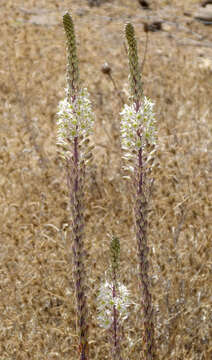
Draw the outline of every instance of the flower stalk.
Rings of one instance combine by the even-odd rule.
[[[144,327],[142,339],[143,339],[142,349],[145,360],[151,360],[155,359],[154,328],[153,312],[152,297],[150,291],[150,282],[148,272],[149,265],[148,258],[149,249],[147,242],[147,209],[150,192],[150,182],[147,175],[151,168],[149,164],[153,153],[149,151],[150,147],[154,148],[155,142],[155,122],[153,110],[154,103],[143,95],[141,76],[138,63],[137,46],[134,29],[132,25],[128,23],[125,28],[125,33],[128,45],[128,52],[130,76],[129,76],[131,91],[131,106],[125,105],[121,115],[121,140],[123,152],[123,157],[125,165],[124,167],[127,172],[127,178],[133,181],[135,229],[137,242],[137,246],[139,266],[139,274],[141,290],[141,295],[143,326]]]
[[[74,269],[73,273],[75,282],[75,287],[77,314],[77,325],[79,341],[79,360],[89,360],[88,349],[88,322],[87,318],[88,312],[86,289],[87,278],[85,268],[86,257],[84,247],[84,226],[83,205],[85,182],[86,169],[92,157],[91,148],[89,145],[89,137],[92,133],[93,129],[93,115],[87,89],[80,88],[79,78],[78,61],[76,47],[76,43],[73,20],[67,12],[63,17],[63,23],[67,39],[67,81],[66,98],[59,103],[57,126],[58,126],[58,132],[57,143],[60,147],[60,151],[61,157],[65,160],[67,172],[67,179],[70,196],[72,243]]]
[[[121,333],[122,325],[124,321],[128,316],[128,308],[130,304],[129,297],[129,293],[126,287],[118,281],[119,260],[120,252],[120,243],[118,238],[112,235],[111,239],[110,248],[110,255],[111,260],[110,273],[110,281],[106,281],[101,285],[98,297],[97,299],[98,303],[98,321],[100,326],[108,330],[110,334],[110,338],[112,346],[112,356],[113,360],[122,360],[121,351]]]

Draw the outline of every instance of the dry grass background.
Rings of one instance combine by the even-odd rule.
[[[139,7],[137,1],[127,0],[107,1],[99,7],[90,8],[85,0],[74,1],[38,0],[1,0],[0,9],[1,34],[0,63],[0,168],[0,208],[1,239],[0,262],[0,360],[41,359],[76,359],[77,343],[75,328],[74,295],[68,227],[69,217],[69,205],[65,174],[57,155],[55,141],[56,134],[55,117],[58,102],[64,95],[66,58],[65,53],[65,39],[61,18],[66,9],[72,12],[78,37],[81,77],[91,93],[96,114],[95,139],[96,148],[94,152],[96,167],[92,169],[91,179],[86,196],[86,249],[88,253],[89,297],[91,332],[90,337],[91,359],[109,359],[110,347],[105,332],[97,326],[95,297],[108,265],[109,239],[106,234],[112,230],[120,237],[122,266],[121,279],[130,288],[132,301],[139,303],[138,281],[136,275],[136,249],[131,211],[131,202],[127,187],[123,182],[120,173],[120,147],[118,138],[120,102],[109,79],[101,71],[102,64],[106,61],[110,64],[118,87],[127,102],[125,90],[128,76],[127,59],[125,55],[122,30],[127,18],[135,25],[141,59],[144,51],[145,37],[143,22],[160,18],[167,21],[164,31],[150,34],[147,57],[143,72],[145,94],[151,97],[156,103],[159,141],[158,166],[155,170],[155,185],[149,218],[149,241],[151,262],[152,290],[156,315],[157,359],[174,359],[209,360],[212,352],[211,331],[211,188],[212,170],[211,109],[212,49],[206,45],[212,42],[212,30],[184,15],[185,11],[196,10],[199,1],[151,1],[153,11],[147,13]],[[123,342],[124,359],[139,359],[141,333],[140,328],[141,317],[138,308],[132,307]]]

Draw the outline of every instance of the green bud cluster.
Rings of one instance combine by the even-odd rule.
[[[128,23],[125,28],[125,33],[128,44],[128,54],[130,73],[130,80],[131,92],[132,98],[134,103],[140,103],[143,94],[141,76],[141,71],[139,68],[138,56],[137,51],[137,42],[135,38],[135,32],[133,27],[132,24]]]
[[[111,262],[112,269],[112,273],[114,273],[118,270],[119,266],[120,247],[120,242],[118,238],[112,235],[110,246]]]
[[[74,24],[72,18],[69,13],[66,13],[63,17],[63,23],[67,38],[67,70],[68,95],[69,102],[71,98],[75,96],[79,89],[79,76],[78,61],[76,45],[76,40],[75,35]]]

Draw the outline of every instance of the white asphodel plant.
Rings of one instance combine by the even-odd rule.
[[[121,352],[121,342],[122,338],[121,334],[121,330],[123,327],[123,322],[128,318],[129,312],[129,307],[132,303],[129,296],[129,292],[124,284],[118,281],[119,275],[119,271],[120,243],[119,238],[113,235],[112,234],[110,245],[110,269],[109,273],[108,278],[105,282],[101,284],[98,295],[97,300],[98,317],[97,319],[100,326],[107,330],[111,336],[112,354],[112,360],[122,360]]]
[[[71,240],[73,259],[73,272],[75,283],[77,329],[79,341],[79,360],[89,360],[88,323],[88,311],[86,291],[87,291],[87,275],[85,270],[86,252],[84,249],[84,215],[83,208],[86,170],[92,157],[92,148],[89,144],[89,138],[93,131],[94,118],[87,89],[81,88],[79,80],[78,60],[77,55],[74,25],[71,17],[67,12],[63,17],[63,23],[67,39],[67,83],[66,96],[64,100],[60,101],[58,110],[57,131],[57,142],[61,156],[65,162],[67,172],[67,176],[70,200],[71,220],[70,228],[72,236]]]
[[[137,43],[133,26],[129,22],[125,28],[125,34],[128,46],[128,52],[129,68],[130,72],[129,79],[131,90],[130,105],[125,105],[121,113],[121,123],[120,127],[122,152],[123,152],[124,169],[128,171],[125,177],[129,179],[133,188],[133,193],[135,232],[137,243],[137,251],[139,268],[140,288],[140,295],[142,307],[142,311],[141,318],[143,323],[142,340],[142,355],[145,359],[150,360],[155,359],[154,324],[152,298],[150,290],[150,283],[148,271],[149,264],[148,255],[149,249],[147,241],[147,216],[149,197],[151,193],[151,186],[152,182],[148,175],[151,173],[151,161],[154,156],[156,141],[156,135],[155,116],[153,111],[154,103],[149,99],[143,95],[143,90],[137,52]]]

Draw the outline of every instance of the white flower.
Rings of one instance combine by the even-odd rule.
[[[92,133],[93,129],[94,118],[92,110],[88,92],[86,88],[83,88],[77,95],[75,99],[70,102],[68,101],[67,97],[59,103],[57,116],[58,115],[57,125],[58,127],[57,144],[66,147],[68,143],[73,142],[74,138],[81,136],[86,138],[88,135]]]
[[[118,313],[118,317],[119,321],[124,321],[128,316],[128,308],[131,303],[129,299],[129,293],[126,287],[122,284],[118,283],[116,291],[117,295],[113,298],[113,284],[107,281],[101,285],[98,297],[97,296],[98,310],[99,314],[97,319],[101,327],[104,327],[105,329],[109,329],[113,322],[113,315],[114,305]]]
[[[138,111],[136,111],[136,106],[134,102],[131,106],[125,104],[123,109],[121,113],[121,138],[122,146],[123,150],[129,152],[129,150],[138,150],[142,147],[145,147],[146,143],[151,144],[155,144],[155,119],[153,110],[154,104],[152,101],[145,97],[144,97],[141,105]]]

